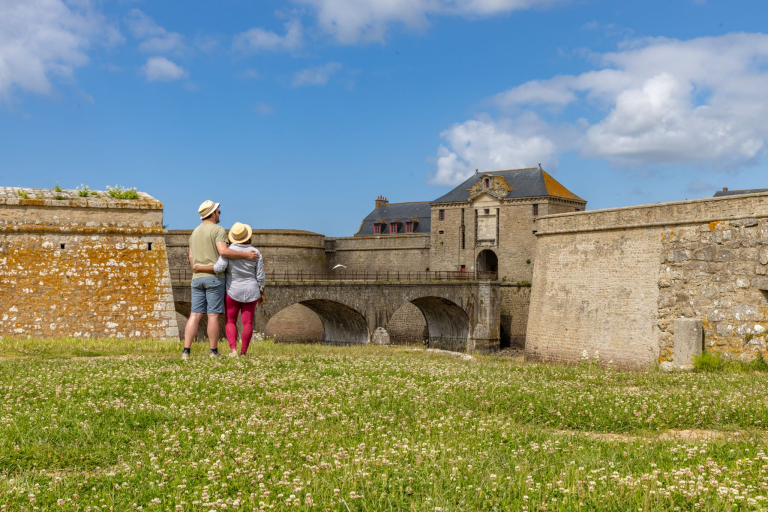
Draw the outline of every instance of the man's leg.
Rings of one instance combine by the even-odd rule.
[[[197,334],[198,329],[200,320],[202,319],[203,313],[191,313],[189,318],[186,324],[185,331],[185,336],[184,349],[190,349],[193,342]]]
[[[202,280],[198,279],[191,282],[191,313],[185,327],[185,336],[184,349],[182,357],[189,357],[191,346],[197,334],[200,321],[207,310],[207,303],[206,294]]]
[[[210,350],[216,350],[218,346],[220,324],[219,326],[219,320],[220,314],[216,313],[208,313],[208,320],[207,333],[209,338],[210,346]]]
[[[217,352],[220,329],[219,322],[219,315],[224,314],[225,294],[225,278],[207,278],[206,289],[206,294],[208,306],[208,327],[207,331],[210,343],[211,352]]]

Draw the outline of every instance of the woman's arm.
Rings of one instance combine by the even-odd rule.
[[[228,266],[228,260],[220,255],[217,261],[214,265],[194,265],[194,271],[197,272],[220,273],[225,271]]]
[[[263,258],[260,254],[258,258],[255,271],[256,271],[256,279],[258,283],[260,290],[264,290],[265,280],[265,275],[263,263]]]

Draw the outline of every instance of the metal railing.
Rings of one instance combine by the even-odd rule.
[[[455,271],[382,271],[370,272],[366,271],[352,272],[345,271],[320,273],[304,272],[286,272],[266,272],[266,278],[267,282],[306,282],[339,281],[392,282],[450,281],[468,281],[487,280],[494,281],[498,279],[498,274],[494,272],[478,271],[469,272]],[[172,281],[188,281],[192,279],[193,271],[187,268],[170,268]]]

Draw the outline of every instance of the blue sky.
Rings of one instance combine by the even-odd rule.
[[[205,198],[221,202],[224,227],[241,220],[257,228],[307,229],[331,236],[352,236],[380,193],[394,202],[435,199],[473,172],[541,165],[595,209],[710,196],[724,185],[732,189],[768,187],[768,35],[764,34],[768,3],[756,1],[448,0],[301,0],[279,1],[0,0],[0,184],[10,186],[73,188],[82,183],[98,189],[117,184],[145,191],[164,202],[166,223],[174,230],[197,225],[196,208]]]

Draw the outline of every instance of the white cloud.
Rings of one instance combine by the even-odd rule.
[[[183,68],[164,57],[155,56],[148,59],[146,65],[142,67],[142,71],[148,82],[159,81],[173,81],[188,77],[188,72]]]
[[[503,125],[542,108],[554,122],[567,123],[565,115],[578,112],[592,120],[582,118],[570,124],[579,134],[575,145],[573,130],[552,131],[552,126],[542,125],[538,133],[556,143],[557,153],[578,147],[582,156],[606,160],[617,166],[638,168],[646,166],[684,164],[715,169],[733,169],[760,161],[768,150],[768,35],[739,33],[684,41],[661,38],[650,38],[630,41],[622,45],[619,51],[596,55],[597,68],[579,75],[564,75],[545,80],[534,80],[500,93],[491,99],[503,113],[493,126]],[[476,167],[477,154],[472,154],[466,162],[469,167]],[[462,152],[451,149],[460,158]],[[550,154],[545,150],[542,161]]]
[[[274,107],[264,102],[260,102],[255,107],[254,111],[264,116],[268,116],[274,114],[276,110]]]
[[[529,115],[513,120],[506,119],[497,121],[489,119],[472,120],[456,125],[440,134],[448,145],[440,145],[437,156],[437,171],[430,179],[431,183],[439,185],[455,185],[461,183],[478,169],[484,171],[531,167],[540,164],[550,169],[557,168],[557,146],[550,136],[538,132],[544,131],[540,121],[534,116]]]
[[[251,53],[263,51],[291,51],[300,48],[303,44],[303,29],[299,20],[294,19],[285,23],[285,35],[280,35],[274,32],[258,27],[236,35],[233,42],[233,47],[237,50],[247,53]]]
[[[469,17],[490,16],[520,10],[552,5],[562,0],[292,0],[297,3],[308,6],[315,10],[320,27],[326,32],[332,35],[340,42],[346,44],[375,41],[381,42],[385,40],[388,28],[392,25],[402,25],[412,29],[422,28],[428,26],[430,16],[444,15]]]
[[[323,66],[304,69],[294,74],[293,81],[293,86],[298,87],[306,85],[325,85],[335,73],[337,73],[342,67],[341,63],[331,62]]]
[[[72,80],[76,68],[86,65],[89,60],[87,50],[95,43],[110,45],[122,43],[122,36],[116,28],[108,24],[88,1],[66,2],[59,0],[2,0],[0,4],[0,103],[9,100],[14,89],[50,95],[54,89],[51,81],[54,77],[66,80]]]
[[[164,28],[155,22],[152,18],[136,8],[133,8],[125,19],[131,33],[138,39],[143,40],[139,45],[139,50],[148,53],[160,53],[167,54],[172,53],[179,54],[187,51],[188,47],[183,36],[177,32],[169,32]]]

